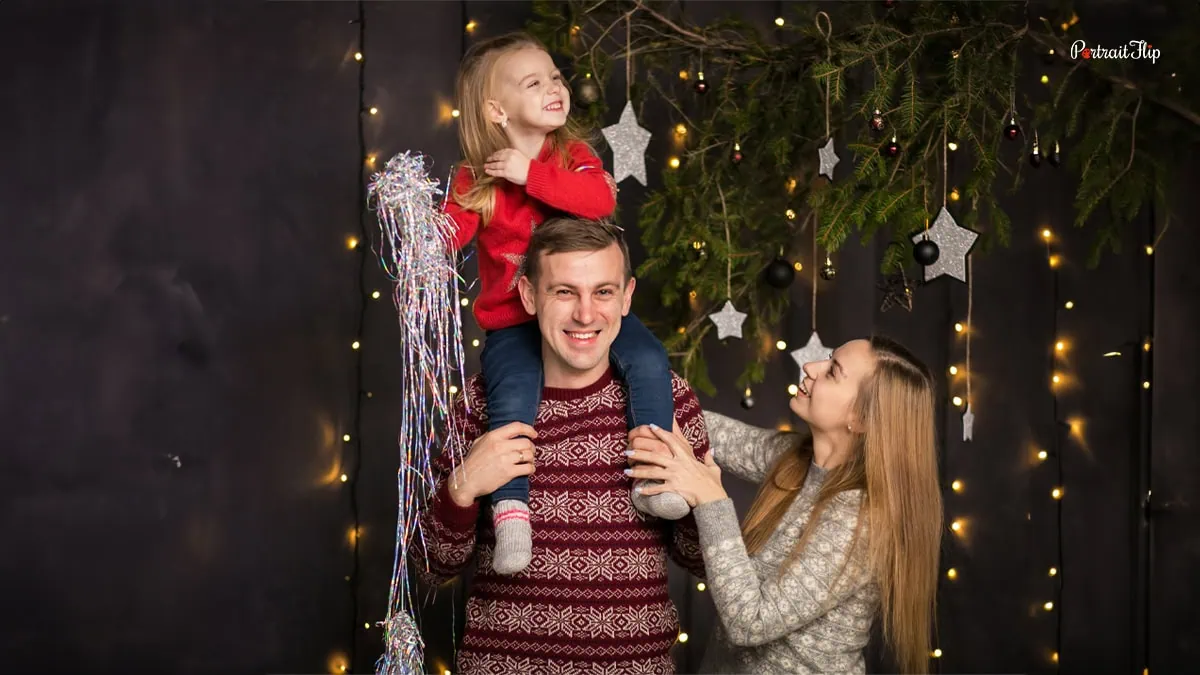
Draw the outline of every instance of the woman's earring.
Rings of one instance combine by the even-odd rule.
[[[504,119],[503,121],[502,119],[501,125],[502,129],[506,129],[508,125],[507,120],[508,119]]]

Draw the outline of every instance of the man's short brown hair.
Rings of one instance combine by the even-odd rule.
[[[624,264],[624,276],[623,281],[627,282],[632,276],[630,254],[621,229],[610,222],[568,217],[553,217],[534,229],[527,253],[525,274],[535,286],[543,254],[550,254],[584,251],[588,252],[604,250],[615,243],[622,253]]]

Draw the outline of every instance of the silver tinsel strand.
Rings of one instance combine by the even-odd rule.
[[[464,360],[456,253],[453,247],[454,222],[443,212],[444,193],[428,174],[425,156],[405,152],[390,159],[384,170],[374,175],[368,189],[368,197],[373,200],[381,235],[379,251],[380,263],[394,283],[393,297],[401,329],[402,382],[400,411],[398,490],[398,517],[393,570],[385,629],[385,652],[376,665],[378,675],[404,675],[423,672],[423,643],[411,610],[411,594],[407,563],[409,551],[421,533],[418,518],[419,503],[432,494],[434,483],[431,465],[431,449],[450,440],[438,433],[443,428],[453,435],[456,425],[446,424],[452,408],[451,388],[455,374],[462,374]],[[460,458],[450,458],[456,466]]]

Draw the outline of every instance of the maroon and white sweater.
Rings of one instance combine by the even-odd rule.
[[[489,508],[457,506],[449,496],[445,482],[451,468],[450,457],[461,458],[487,427],[485,389],[478,375],[469,379],[455,403],[452,419],[462,446],[446,448],[433,465],[438,484],[433,498],[421,513],[424,542],[418,536],[411,550],[419,576],[426,584],[439,585],[459,575],[474,558],[474,581],[467,600],[467,626],[457,658],[456,673],[541,674],[674,673],[676,668],[669,652],[679,633],[678,616],[667,590],[667,555],[701,579],[704,573],[695,520],[690,516],[672,523],[642,514],[630,502],[631,479],[625,475],[627,440],[626,389],[610,370],[592,385],[581,389],[545,388],[536,419],[536,471],[530,478],[530,509],[533,549],[532,563],[518,575],[500,576],[492,571],[494,536]],[[698,400],[683,378],[673,374],[674,405],[678,423],[699,458],[709,451],[708,437]]]

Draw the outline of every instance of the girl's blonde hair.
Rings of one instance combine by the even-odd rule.
[[[936,610],[936,595],[943,512],[936,453],[934,380],[930,371],[907,349],[888,338],[872,337],[869,342],[877,360],[875,371],[862,382],[854,407],[863,428],[849,459],[829,471],[802,535],[787,560],[780,567],[781,574],[803,551],[823,511],[840,492],[862,489],[864,494],[854,538],[847,552],[838,581],[857,552],[865,550],[868,569],[881,589],[882,631],[902,673],[926,673]],[[760,551],[777,528],[804,483],[813,455],[812,436],[801,436],[793,451],[783,453],[772,467],[746,517],[742,532],[750,554]]]
[[[515,32],[475,43],[466,53],[460,65],[456,79],[456,94],[460,115],[458,119],[460,146],[464,165],[470,169],[473,175],[472,187],[460,194],[453,194],[452,198],[463,208],[481,214],[481,223],[486,226],[494,213],[497,178],[487,175],[482,169],[488,156],[511,146],[504,131],[487,117],[487,101],[493,98],[498,63],[507,55],[523,49],[547,50],[535,37],[523,32]],[[587,144],[587,139],[573,119],[569,117],[566,124],[548,135],[552,150],[564,167],[568,162],[570,145],[577,142]],[[568,86],[564,78],[563,87]]]

